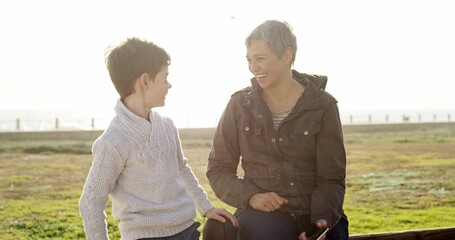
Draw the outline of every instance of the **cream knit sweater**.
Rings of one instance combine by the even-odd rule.
[[[150,112],[150,122],[134,114],[125,107],[119,99],[115,108],[116,114],[109,126],[99,138],[93,143],[93,161],[79,203],[80,213],[83,219],[85,232],[87,239],[108,240],[105,207],[110,195],[112,199],[112,214],[119,222],[119,228],[122,238],[126,240],[144,238],[169,236],[179,233],[194,223],[195,209],[203,216],[213,207],[207,197],[206,193],[200,185],[183,154],[177,129],[171,119],[163,117],[154,111]]]

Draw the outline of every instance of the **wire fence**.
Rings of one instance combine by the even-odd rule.
[[[342,124],[376,124],[399,123],[419,123],[442,122],[451,122],[455,120],[455,116],[450,113],[435,113],[431,114],[425,113],[426,114],[418,113],[412,114],[352,114],[344,116],[342,114],[341,118]]]
[[[25,119],[17,118],[13,120],[4,120],[0,121],[0,131],[40,131],[63,130],[101,130],[107,127],[108,124],[105,119],[88,118],[80,119],[63,118],[47,119]]]
[[[70,130],[102,130],[107,127],[111,119],[103,118],[71,117],[58,117],[54,118],[45,118],[41,119],[37,118],[20,118],[0,119],[0,131],[6,132],[9,131],[47,131]],[[367,124],[385,124],[408,123],[420,123],[443,122],[451,122],[455,121],[455,114],[449,113],[437,113],[430,114],[426,113],[400,114],[394,113],[392,114],[341,114],[341,121],[344,125]],[[217,126],[218,118],[205,118],[201,116],[200,117],[194,118],[189,117],[185,119],[181,118],[173,120],[178,128],[211,128]]]

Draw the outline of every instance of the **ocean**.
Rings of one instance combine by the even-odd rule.
[[[11,131],[41,131],[64,130],[102,130],[106,128],[114,115],[114,112],[89,112],[70,110],[0,110],[0,131],[4,132]],[[340,112],[340,116],[342,124],[376,124],[399,123],[440,122],[451,122],[455,121],[455,110],[349,110]],[[219,116],[208,115],[182,116],[170,116],[178,128],[211,128],[216,126]]]

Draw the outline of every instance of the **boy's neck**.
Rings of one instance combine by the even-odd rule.
[[[126,107],[132,112],[138,116],[143,118],[149,121],[150,111],[151,111],[150,108],[145,105],[136,95],[132,94],[124,99],[123,102]]]

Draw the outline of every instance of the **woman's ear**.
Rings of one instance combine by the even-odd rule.
[[[283,54],[283,60],[287,61],[285,62],[289,64],[292,62],[293,54],[294,50],[290,47],[286,48]]]

